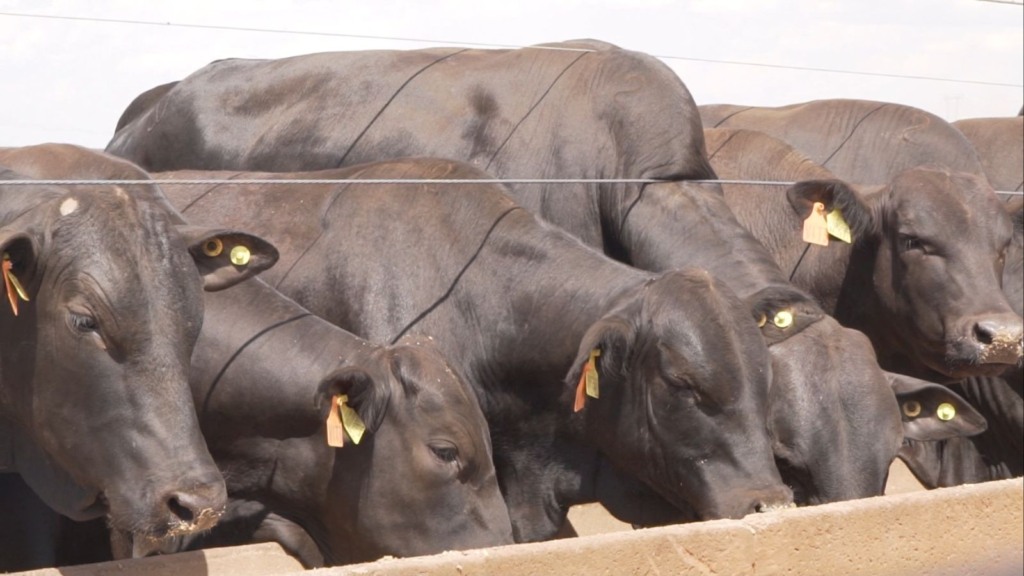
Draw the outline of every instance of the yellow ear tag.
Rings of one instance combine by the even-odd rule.
[[[763,328],[766,324],[767,320],[766,314],[762,314],[758,321],[758,326],[759,328]]]
[[[773,323],[779,328],[784,329],[790,327],[793,323],[793,313],[789,310],[781,310],[773,317]]]
[[[585,379],[586,395],[596,399],[599,398],[599,377],[596,365],[596,359],[600,354],[600,349],[593,349],[590,353],[589,359],[585,368]]]
[[[29,298],[26,292],[11,270],[13,266],[8,254],[4,252],[2,263],[2,271],[5,285],[6,293],[14,315],[18,316],[18,298],[27,302]]]
[[[805,220],[803,224],[803,240],[808,243],[824,246],[828,246],[828,235],[827,226],[824,208],[824,204],[820,202],[814,202],[811,214]]]
[[[341,421],[345,431],[353,442],[358,445],[366,430],[364,423],[358,414],[354,409],[347,405],[348,400],[347,395],[341,395],[337,397]]]
[[[936,409],[936,415],[940,421],[951,421],[956,415],[956,410],[955,406],[949,403],[941,403]]]
[[[847,223],[843,217],[841,211],[837,208],[830,212],[826,216],[826,228],[828,233],[834,237],[848,243],[852,243],[852,237],[850,229]]]
[[[230,252],[230,261],[237,266],[245,266],[250,260],[251,254],[248,248],[242,245],[236,245]]]
[[[339,405],[339,395],[332,396],[330,409],[326,421],[326,432],[328,445],[332,447],[339,448],[344,447],[344,431],[338,407]]]

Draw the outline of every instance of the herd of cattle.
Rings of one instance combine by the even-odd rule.
[[[928,488],[1024,474],[1022,375],[1022,200],[994,191],[1022,191],[1024,129],[1021,116],[948,123],[924,111],[892,103],[830,99],[778,108],[696,104],[676,74],[650,56],[590,40],[507,50],[449,48],[316,54],[276,60],[222,60],[138,96],[125,111],[105,152],[54,144],[0,150],[0,243],[6,299],[0,311],[0,486],[0,572],[273,539],[309,567],[553,538],[573,504],[599,502],[618,518],[640,527],[703,520],[879,495],[898,456]]]

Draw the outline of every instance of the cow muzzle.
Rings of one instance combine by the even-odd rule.
[[[995,374],[1010,366],[1019,365],[1024,357],[1024,324],[1019,316],[1009,313],[973,319],[965,323],[960,336],[947,348],[947,364],[954,376]]]

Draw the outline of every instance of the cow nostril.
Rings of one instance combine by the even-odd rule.
[[[996,336],[1000,331],[1000,326],[998,323],[991,321],[982,321],[974,324],[974,335],[976,340],[983,345],[991,345],[995,340]]]
[[[168,501],[168,507],[173,517],[174,517],[184,523],[189,524],[193,523],[195,519],[195,514],[192,509],[182,503],[178,496],[172,496]]]
[[[797,506],[794,502],[790,501],[784,502],[769,503],[763,502],[757,502],[754,507],[755,512],[759,513],[763,513],[787,509],[796,508]]]

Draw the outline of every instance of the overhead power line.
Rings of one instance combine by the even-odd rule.
[[[267,28],[164,22],[141,20],[72,16],[10,12],[0,12],[0,16],[114,24],[156,26],[242,32],[350,38],[425,43],[431,44],[516,49],[528,47],[542,49],[561,49],[556,47],[511,45],[505,44],[437,40],[421,38],[353,34],[345,33]],[[655,57],[664,60],[673,60],[816,72],[944,82],[1018,88],[1024,87],[1020,84],[959,79],[929,76],[896,74],[813,67],[796,66],[743,61],[651,54]],[[993,2],[1006,2],[1009,0],[986,0]]]

